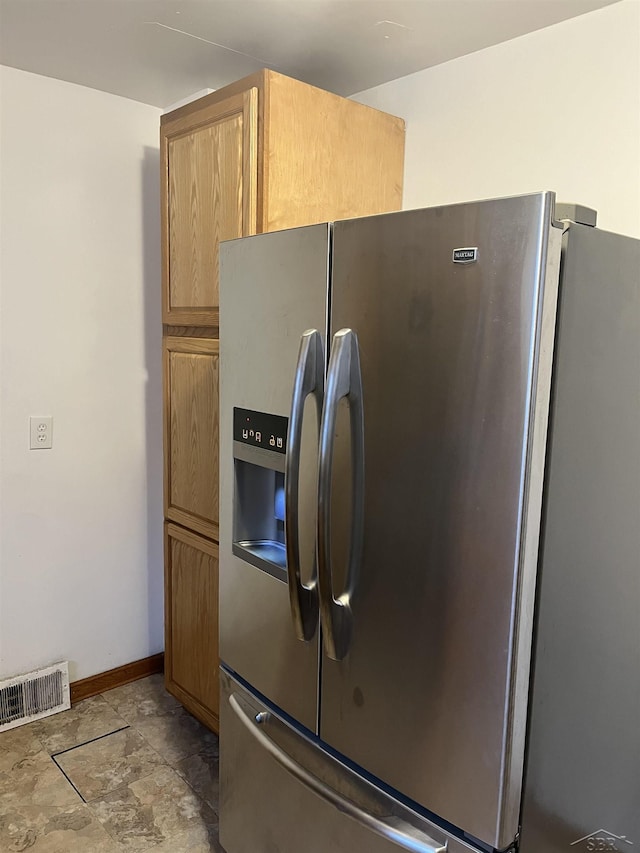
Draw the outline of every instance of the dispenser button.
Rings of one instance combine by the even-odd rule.
[[[260,443],[261,443],[261,433],[260,431],[256,431],[255,434],[255,440]]]
[[[273,435],[271,435],[269,441],[270,446],[272,446],[272,447],[276,445],[275,436]]]
[[[249,436],[248,430],[247,429],[243,429],[242,431],[242,435],[243,439],[247,439]]]
[[[278,437],[277,440],[277,447],[281,449],[282,449],[283,445],[283,439],[280,437]]]

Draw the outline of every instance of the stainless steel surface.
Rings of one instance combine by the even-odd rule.
[[[640,241],[572,224],[565,238],[559,311],[541,566],[533,686],[520,853],[585,853],[590,850],[633,851],[640,847],[640,507]]]
[[[239,557],[254,566],[282,581],[286,582],[287,578],[286,567],[286,556],[285,547],[282,543],[272,540],[246,540],[232,543],[232,551],[235,556]]]
[[[287,442],[285,482],[285,528],[286,560],[291,611],[296,633],[300,640],[310,640],[314,635],[318,622],[317,568],[314,561],[310,583],[302,583],[300,572],[299,512],[299,483],[304,407],[306,398],[313,394],[316,405],[316,414],[319,428],[324,396],[324,373],[325,367],[323,343],[323,337],[318,330],[306,330],[301,338],[294,384]]]
[[[235,463],[233,445],[233,406],[289,417],[300,336],[308,328],[326,328],[329,228],[326,224],[222,243],[220,253],[220,290],[222,323],[220,330],[220,656],[230,669],[237,671],[259,691],[313,732],[317,727],[319,646],[317,635],[307,644],[298,640],[291,619],[288,586],[232,553]],[[299,488],[301,512],[300,522],[303,529],[315,528],[315,514],[307,509],[315,503],[317,459],[317,443],[302,441]],[[312,538],[305,537],[301,550],[301,574],[305,583],[311,575],[315,550]],[[238,535],[240,541],[252,537]]]
[[[554,227],[550,228],[546,256],[543,256],[544,282],[537,311],[538,317],[532,392],[529,417],[529,439],[525,466],[524,501],[520,539],[520,561],[516,593],[519,609],[512,631],[512,646],[509,705],[513,712],[508,714],[503,743],[503,760],[502,807],[496,836],[502,838],[511,837],[512,827],[518,824],[521,810],[521,796],[524,767],[532,642],[544,482],[558,297],[560,262],[563,229],[554,222]]]
[[[228,699],[233,711],[253,737],[257,739],[262,747],[287,771],[310,790],[348,816],[360,822],[365,828],[387,840],[393,842],[396,848],[413,851],[417,853],[446,853],[446,847],[439,844],[430,838],[419,838],[415,828],[404,828],[397,819],[387,820],[379,818],[373,809],[363,807],[328,785],[325,781],[309,772],[304,766],[296,762],[273,740],[260,729],[273,719],[270,714],[262,713],[251,718],[251,707],[247,707],[238,696],[232,694]]]
[[[354,626],[349,651],[343,661],[323,660],[320,734],[330,745],[396,789],[487,844],[505,848],[515,839],[520,793],[526,694],[514,676],[529,672],[530,643],[518,627],[532,610],[537,536],[535,506],[540,504],[541,479],[531,467],[541,465],[540,445],[547,414],[549,371],[536,369],[544,313],[552,325],[554,289],[553,272],[560,246],[550,234],[554,195],[546,194],[403,213],[338,223],[334,226],[331,332],[348,327],[357,334],[360,346],[365,424],[365,518],[361,573],[350,598]],[[467,265],[452,264],[452,249],[462,246],[478,247],[478,262]],[[333,490],[348,490],[351,472],[338,470]]]
[[[350,329],[342,329],[334,335],[327,377],[327,390],[320,432],[317,527],[320,605],[325,651],[334,660],[342,660],[348,651],[352,629],[352,620],[350,600],[356,584],[362,556],[364,519],[364,428],[361,371],[357,335]],[[335,596],[331,554],[331,489],[333,469],[333,451],[339,401],[344,398],[349,402],[351,458],[351,518],[348,563],[340,574],[346,578],[344,590]]]
[[[461,839],[450,835],[379,790],[299,733],[223,671],[221,675],[221,724],[223,734],[220,759],[221,789],[220,838],[228,853],[354,853],[398,853],[402,850],[424,853],[477,853],[476,849]]]
[[[285,468],[286,460],[281,453],[277,453],[268,449],[250,446],[239,441],[233,441],[233,452],[234,458],[238,459],[263,467],[283,473],[285,472]]]

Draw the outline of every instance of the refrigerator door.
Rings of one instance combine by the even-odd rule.
[[[221,384],[220,391],[220,655],[225,664],[309,730],[317,731],[319,640],[317,596],[315,590],[315,523],[318,423],[323,391],[328,283],[329,225],[320,225],[222,243],[220,257],[221,328],[220,333]],[[284,501],[285,480],[290,500]]]
[[[335,335],[327,380],[321,446],[318,542],[321,604],[327,652],[322,665],[321,737],[335,749],[412,800],[482,842],[502,849],[516,836],[520,801],[533,605],[561,232],[551,225],[554,195],[547,194],[408,212],[336,223],[333,235],[331,333]]]

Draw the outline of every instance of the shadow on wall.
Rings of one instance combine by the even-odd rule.
[[[145,405],[147,524],[147,542],[148,634],[150,654],[161,651],[164,645],[163,638],[164,613],[163,608],[163,471],[162,442],[162,387],[161,352],[162,336],[161,293],[160,198],[159,173],[160,154],[158,149],[145,146],[142,164],[142,184],[144,311],[144,340],[147,377]]]

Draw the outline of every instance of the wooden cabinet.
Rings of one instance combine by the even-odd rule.
[[[218,445],[219,340],[172,336],[166,336],[163,341],[164,361],[164,378],[165,516],[209,538],[218,539]]]
[[[218,247],[221,240],[326,221],[395,210],[401,208],[404,152],[404,121],[266,69],[161,117],[162,281],[164,356],[165,517],[168,522],[165,551],[166,640],[165,659],[167,689],[209,726],[218,728],[217,681],[218,395],[218,331],[225,319],[220,314],[218,278]]]
[[[246,92],[224,99],[164,125],[162,140],[162,156],[166,173],[163,183],[164,243],[164,259],[163,322],[178,325],[218,325],[218,241],[256,233],[257,158],[257,89],[252,87]]]
[[[336,219],[379,213],[401,208],[404,153],[404,121],[268,70],[263,71],[162,117],[161,131],[163,243],[163,323],[177,325],[218,326],[218,240]]]
[[[210,728],[217,730],[219,713],[218,680],[218,545],[173,524],[165,524],[165,681],[167,688]]]
[[[270,231],[312,224],[325,221],[368,215],[400,209],[402,204],[404,149],[404,120],[272,72],[265,72],[263,87],[263,105],[259,170],[259,197],[263,200],[258,212],[258,231]]]

